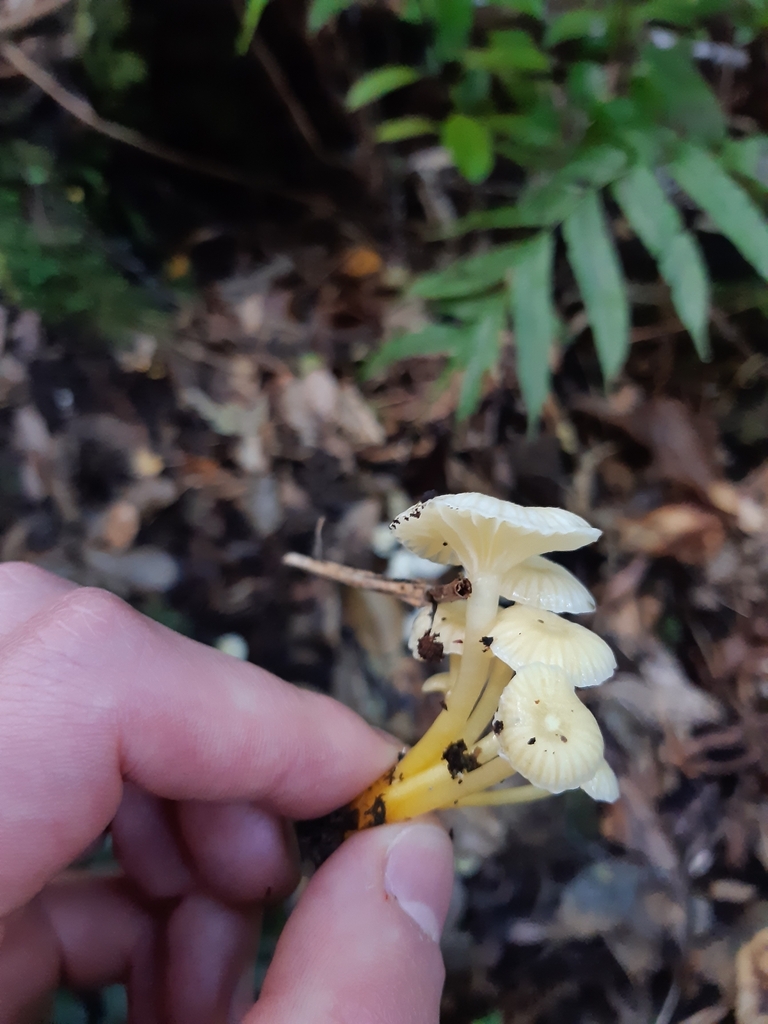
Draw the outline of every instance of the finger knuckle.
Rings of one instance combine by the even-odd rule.
[[[51,574],[31,563],[20,561],[11,561],[0,564],[0,589],[17,591],[35,588],[51,580]]]
[[[84,623],[108,630],[116,628],[132,613],[129,607],[117,596],[105,590],[94,587],[82,587],[65,597],[60,606],[60,615],[71,624]]]

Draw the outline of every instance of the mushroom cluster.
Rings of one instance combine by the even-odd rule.
[[[595,718],[579,697],[576,688],[597,686],[611,676],[617,664],[608,645],[589,629],[561,616],[594,611],[593,597],[570,572],[542,556],[548,552],[573,550],[596,540],[601,533],[575,514],[561,509],[524,507],[478,493],[439,496],[412,506],[390,525],[399,542],[416,554],[444,564],[462,566],[467,582],[467,599],[423,608],[414,619],[409,646],[415,657],[435,662],[448,657],[449,670],[430,678],[424,688],[443,693],[442,710],[431,727],[390,774],[355,801],[363,819],[398,820],[445,806],[525,802],[579,787],[596,800],[611,802],[618,798],[618,781],[604,757],[603,738]],[[528,784],[499,786],[517,773]],[[500,598],[512,603],[500,609]]]

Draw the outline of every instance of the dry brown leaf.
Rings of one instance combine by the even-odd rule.
[[[709,889],[710,898],[716,901],[735,904],[741,904],[752,901],[757,895],[757,886],[732,878],[714,879],[710,884]]]
[[[649,638],[646,657],[640,662],[640,676],[621,672],[602,687],[603,696],[617,700],[648,725],[663,731],[667,729],[686,737],[696,726],[715,723],[723,719],[723,710],[716,700],[689,681],[677,659],[659,643]]]
[[[138,533],[141,521],[138,508],[128,501],[118,500],[108,507],[103,515],[98,533],[98,540],[110,549],[118,551],[127,549],[134,541]]]
[[[636,441],[650,450],[653,457],[652,475],[664,480],[689,487],[708,499],[710,486],[722,476],[712,457],[713,444],[705,442],[718,436],[709,420],[695,416],[680,400],[664,397],[655,397],[638,404],[636,391],[632,388],[631,401],[617,405],[608,400],[591,397],[579,400],[576,407],[624,431]]]
[[[356,278],[368,277],[380,272],[383,267],[383,261],[380,255],[374,250],[364,246],[355,246],[344,253],[340,269],[343,274],[349,277]]]
[[[619,518],[616,523],[624,549],[656,557],[669,556],[687,564],[701,564],[710,560],[718,553],[725,540],[725,529],[720,518],[715,514],[695,505],[682,503],[666,505],[652,511],[640,519]]]
[[[357,387],[353,384],[346,382],[341,385],[339,390],[336,414],[339,427],[356,448],[382,445],[386,439],[385,430]]]

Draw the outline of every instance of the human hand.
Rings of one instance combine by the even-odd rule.
[[[395,760],[392,745],[341,704],[283,683],[269,674],[166,630],[105,592],[80,588],[26,564],[0,565],[0,1024],[39,1019],[47,996],[60,983],[84,990],[124,980],[128,989],[131,1021],[140,1024],[222,1024],[246,1019],[247,1024],[432,1024],[437,1021],[443,970],[437,938],[448,908],[452,867],[450,840],[438,826],[427,822],[379,827],[352,837],[312,878],[284,929],[258,1003],[252,1008],[251,969],[262,905],[290,892],[298,880],[294,843],[285,819],[316,817],[350,800]],[[105,876],[60,872],[109,827],[122,873]]]

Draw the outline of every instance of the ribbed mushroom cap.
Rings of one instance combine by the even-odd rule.
[[[418,555],[440,563],[464,565],[471,580],[473,573],[492,572],[503,576],[509,568],[534,555],[556,550],[572,550],[597,540],[601,532],[576,515],[558,508],[525,507],[474,492],[452,495],[442,495],[414,505],[394,520],[391,527],[400,542]]]
[[[620,795],[618,779],[604,758],[595,774],[588,782],[582,784],[581,788],[591,797],[597,801],[611,803],[616,801]]]
[[[444,655],[456,654],[461,655],[463,650],[466,614],[464,601],[450,602],[438,605],[434,615],[431,607],[427,606],[421,609],[414,619],[408,642],[409,651],[419,660],[434,660],[424,657],[419,650],[419,642],[426,636],[433,641],[442,645]]]
[[[593,779],[603,759],[603,739],[596,719],[579,699],[563,670],[555,666],[536,664],[521,669],[503,691],[494,723],[500,754],[518,772],[536,786],[555,793],[579,787]]]
[[[544,610],[515,605],[500,612],[494,624],[491,648],[495,656],[517,671],[527,665],[538,663],[557,666],[563,670],[572,686],[592,686],[600,684],[612,675],[616,668],[615,658],[609,646],[591,630]]]
[[[501,595],[520,604],[559,613],[577,614],[594,611],[595,603],[591,594],[576,577],[563,567],[539,555],[535,555],[514,566],[505,574],[501,586]]]

